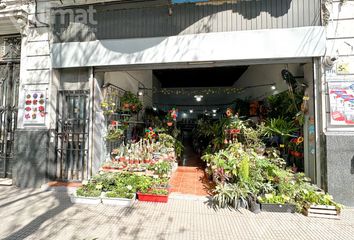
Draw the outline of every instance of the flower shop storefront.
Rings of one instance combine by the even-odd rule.
[[[300,211],[304,206],[309,213],[312,205],[332,205],[335,213],[339,208],[330,197],[310,182],[321,185],[321,167],[317,139],[319,119],[316,114],[316,84],[319,80],[319,58],[324,52],[324,33],[321,27],[308,27],[296,29],[200,34],[162,38],[119,40],[101,40],[86,42],[57,43],[53,45],[52,53],[60,57],[53,59],[53,65],[56,70],[55,79],[64,91],[88,90],[87,95],[88,103],[75,109],[87,109],[89,114],[86,124],[87,133],[85,142],[84,175],[75,179],[90,179],[73,197],[73,201],[85,201],[90,197],[103,202],[112,199],[125,199],[122,204],[130,205],[137,194],[139,200],[167,201],[171,182],[178,169],[178,159],[183,155],[184,127],[192,126],[192,146],[205,165],[206,174],[215,187],[212,191],[214,203],[221,207],[230,205],[236,207],[243,205],[257,211],[257,202],[268,204],[290,204],[286,211]],[[217,77],[211,85],[197,86],[192,84],[178,85],[178,79],[169,85],[168,81],[182,72],[195,71],[199,77],[180,79],[186,82],[202,81],[207,75],[201,73],[207,69],[209,73],[218,72],[220,81]],[[264,46],[276,42],[280,36],[286,44],[276,51],[269,51]],[[232,79],[226,85],[214,83]],[[252,39],[253,43],[247,45],[243,39]],[[80,111],[73,109],[75,115],[80,115]],[[230,70],[232,76],[222,73]],[[79,81],[72,83],[75,76]],[[300,172],[305,172],[310,179]],[[61,149],[57,147],[57,155]]]

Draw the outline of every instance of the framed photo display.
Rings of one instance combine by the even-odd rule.
[[[330,124],[338,126],[354,126],[354,81],[348,81],[346,82],[329,82],[328,85],[329,96],[330,108]]]
[[[45,124],[46,114],[46,91],[44,90],[26,90],[25,92],[23,121],[24,125],[43,125]]]

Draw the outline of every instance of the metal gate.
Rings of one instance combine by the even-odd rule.
[[[20,69],[19,59],[20,53],[21,38],[16,36],[3,39],[2,46],[4,50],[2,54],[0,54],[0,178],[12,178],[12,172],[14,149],[14,133],[17,126],[18,108],[19,77]]]
[[[89,170],[88,167],[88,150],[89,118],[88,109],[89,101],[89,91],[78,91],[59,91],[59,98],[58,114],[57,131],[57,179],[68,181],[82,180],[87,178]]]

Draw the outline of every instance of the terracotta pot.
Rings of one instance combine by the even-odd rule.
[[[170,128],[173,124],[173,122],[167,122],[167,124]]]
[[[294,151],[293,153],[293,157],[294,156],[299,158],[300,157],[302,157],[302,153],[300,152]]]
[[[145,163],[147,164],[151,162],[151,160],[149,159],[145,159],[144,162]]]
[[[125,109],[129,109],[130,108],[130,104],[128,103],[123,103],[123,108]]]
[[[134,164],[134,160],[130,159],[129,160],[129,164]]]
[[[139,164],[141,162],[138,160],[134,160],[134,164]]]
[[[124,157],[120,157],[119,160],[121,162],[126,162],[126,158]]]

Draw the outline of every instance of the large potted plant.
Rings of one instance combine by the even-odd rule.
[[[137,194],[138,196],[139,201],[160,202],[164,202],[165,204],[168,200],[169,191],[167,187],[166,182],[163,180],[159,181],[150,177],[146,176],[142,176],[139,178],[139,182],[137,186],[138,190]]]
[[[70,194],[70,199],[72,203],[91,204],[96,205],[100,203],[101,203],[101,197],[100,199],[102,186],[101,184],[96,184],[92,182],[83,181],[83,186],[79,188],[71,195]]]

